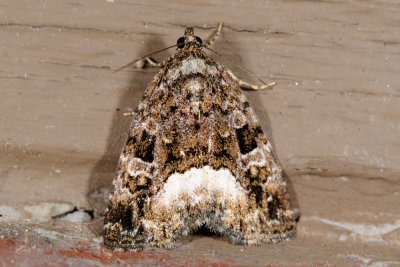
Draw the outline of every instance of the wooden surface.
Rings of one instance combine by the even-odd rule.
[[[387,262],[400,262],[400,59],[400,4],[396,1],[230,1],[175,1],[167,5],[157,1],[20,1],[2,0],[0,4],[0,204],[21,209],[28,204],[50,202],[70,203],[80,209],[94,209],[100,213],[117,164],[117,160],[131,120],[122,113],[135,109],[148,83],[158,70],[126,69],[115,74],[113,70],[140,56],[176,43],[187,25],[194,26],[197,35],[207,37],[220,20],[227,26],[214,49],[228,55],[265,80],[279,82],[273,91],[251,92],[246,93],[276,149],[276,153],[288,175],[302,215],[298,228],[299,235],[296,241],[277,246],[264,246],[248,250],[240,263],[251,264],[251,252],[265,260],[257,263],[292,263],[305,264],[330,262],[339,264],[363,262],[367,264]],[[189,245],[188,251],[205,249],[214,245],[217,253],[228,253],[232,246],[218,240],[199,237]],[[259,256],[272,249],[284,250],[288,258],[279,253],[270,258]],[[215,58],[228,67],[232,67],[229,63]],[[169,54],[157,55],[161,59]],[[241,75],[250,81],[251,77]]]

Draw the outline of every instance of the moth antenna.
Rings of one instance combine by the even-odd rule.
[[[202,46],[206,49],[207,49],[223,59],[228,61],[233,64],[237,67],[245,72],[258,80],[263,84],[265,85],[267,83],[264,81],[259,77],[254,74],[250,71],[240,65],[233,60],[233,59],[226,55],[221,54],[218,52],[206,46]]]
[[[130,62],[115,70],[114,73],[115,73],[125,68],[135,64],[135,63],[139,62],[139,61],[156,54],[164,51],[177,46],[177,44],[171,46],[169,46],[160,50],[156,51],[141,57]]]

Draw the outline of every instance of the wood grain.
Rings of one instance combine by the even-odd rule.
[[[377,244],[367,237],[341,226],[335,226],[329,221],[380,226],[400,221],[399,195],[400,191],[400,121],[399,117],[400,95],[400,15],[400,6],[397,1],[355,1],[230,1],[175,1],[165,4],[159,1],[52,1],[2,0],[0,4],[0,204],[16,206],[49,201],[68,202],[82,208],[103,210],[105,191],[98,191],[111,185],[119,153],[125,140],[130,120],[122,114],[135,108],[147,84],[157,71],[129,69],[116,73],[112,72],[132,59],[175,43],[186,25],[194,26],[198,36],[207,36],[221,20],[226,26],[214,49],[228,55],[265,80],[279,82],[273,91],[251,92],[247,94],[266,131],[272,139],[279,159],[287,172],[303,216],[299,226],[299,239],[317,238],[317,242],[360,241],[368,246],[366,254],[377,255],[386,247],[399,252],[399,228],[377,237]],[[394,260],[396,253],[387,252],[384,260]],[[324,251],[321,257],[328,257]]]

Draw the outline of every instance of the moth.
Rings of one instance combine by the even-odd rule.
[[[273,83],[256,86],[240,80],[230,71],[205,53],[223,29],[220,23],[217,29],[205,43],[194,33],[193,28],[186,28],[184,35],[177,40],[177,52],[161,64],[146,56],[141,63],[162,68],[148,86],[133,118],[126,143],[120,156],[116,175],[113,182],[114,189],[105,218],[104,237],[105,245],[112,248],[133,249],[151,247],[173,248],[178,239],[195,231],[200,227],[205,227],[211,231],[227,237],[235,244],[254,245],[265,243],[274,243],[295,238],[296,222],[286,182],[282,175],[282,168],[273,153],[271,145],[264,133],[253,110],[241,89],[266,89],[272,87]]]

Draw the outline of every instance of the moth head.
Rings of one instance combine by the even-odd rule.
[[[178,49],[183,49],[181,48],[192,46],[201,47],[202,45],[202,39],[199,37],[194,35],[194,31],[192,27],[187,27],[185,31],[184,36],[180,37],[177,41],[177,45]]]

